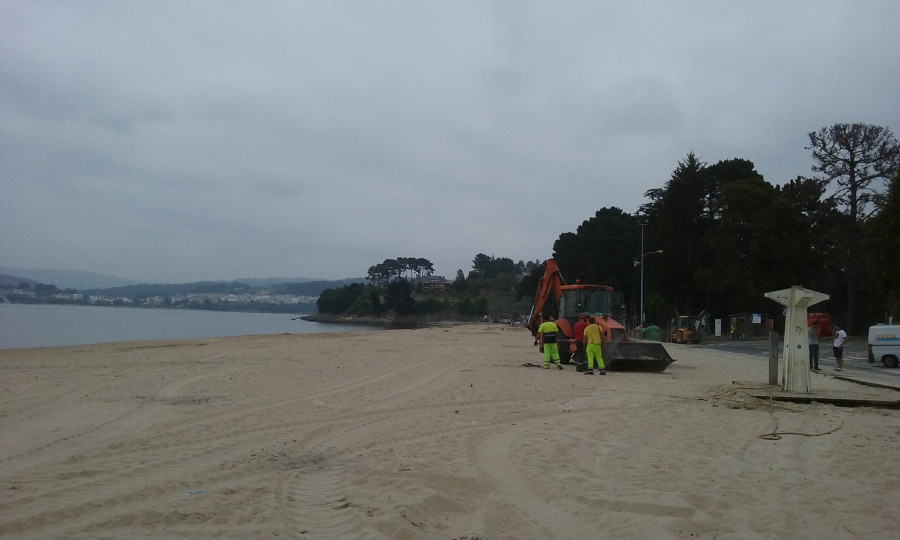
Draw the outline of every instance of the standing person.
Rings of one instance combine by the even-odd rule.
[[[591,323],[585,328],[584,333],[583,340],[585,347],[587,358],[587,368],[584,375],[593,375],[593,369],[595,358],[600,375],[606,375],[605,365],[602,356],[602,331],[596,323]]]
[[[842,371],[843,363],[843,349],[845,344],[849,342],[846,332],[838,325],[836,323],[833,328],[835,329],[833,347],[833,352],[837,366],[834,371]]]
[[[559,330],[554,321],[554,317],[551,315],[546,316],[542,315],[541,320],[542,322],[537,331],[539,339],[539,349],[544,355],[545,359],[543,369],[549,369],[551,359],[555,361],[558,370],[563,370],[558,351],[557,338]]]
[[[819,363],[819,346],[817,332],[817,321],[813,321],[810,325],[807,330],[808,339],[809,359],[810,370],[819,371],[818,361]]]
[[[576,371],[580,372],[584,372],[586,369],[587,358],[583,341],[584,333],[585,328],[589,325],[588,316],[586,313],[581,313],[573,328],[573,337],[576,347],[575,357],[576,367]]]

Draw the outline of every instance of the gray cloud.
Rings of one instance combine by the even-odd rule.
[[[0,253],[7,266],[76,268],[155,282],[279,275],[337,278],[365,274],[369,265],[398,256],[428,257],[443,275],[469,270],[476,252],[529,260],[548,258],[554,240],[606,205],[636,212],[647,189],[661,186],[689,150],[711,163],[735,157],[750,159],[770,182],[780,184],[811,171],[806,133],[836,122],[866,122],[900,129],[896,92],[900,45],[895,38],[900,6],[893,1],[758,2],[748,6],[709,1],[685,5],[666,2],[427,2],[74,2],[9,1],[0,6],[0,162]]]

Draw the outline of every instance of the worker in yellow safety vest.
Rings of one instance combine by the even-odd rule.
[[[605,364],[602,357],[602,329],[594,322],[587,326],[584,331],[583,341],[587,357],[587,370],[583,373],[586,375],[594,375],[593,368],[595,359],[600,375],[606,375]]]
[[[563,370],[558,350],[557,339],[559,329],[554,321],[554,317],[551,315],[546,316],[542,315],[541,320],[542,322],[537,331],[540,345],[539,349],[544,355],[544,360],[543,369],[550,369],[550,363],[551,359],[555,361],[558,370]]]

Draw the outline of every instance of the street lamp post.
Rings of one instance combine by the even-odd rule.
[[[634,261],[635,266],[640,265],[641,269],[640,284],[640,315],[639,324],[643,335],[644,325],[644,258],[646,255],[659,254],[663,253],[663,250],[659,250],[646,253],[644,251],[644,228],[647,223],[641,223],[641,248],[641,261]]]

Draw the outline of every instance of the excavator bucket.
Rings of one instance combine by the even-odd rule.
[[[603,342],[602,347],[603,358],[608,370],[614,371],[663,372],[674,360],[661,343],[647,342],[621,341],[623,342]]]

